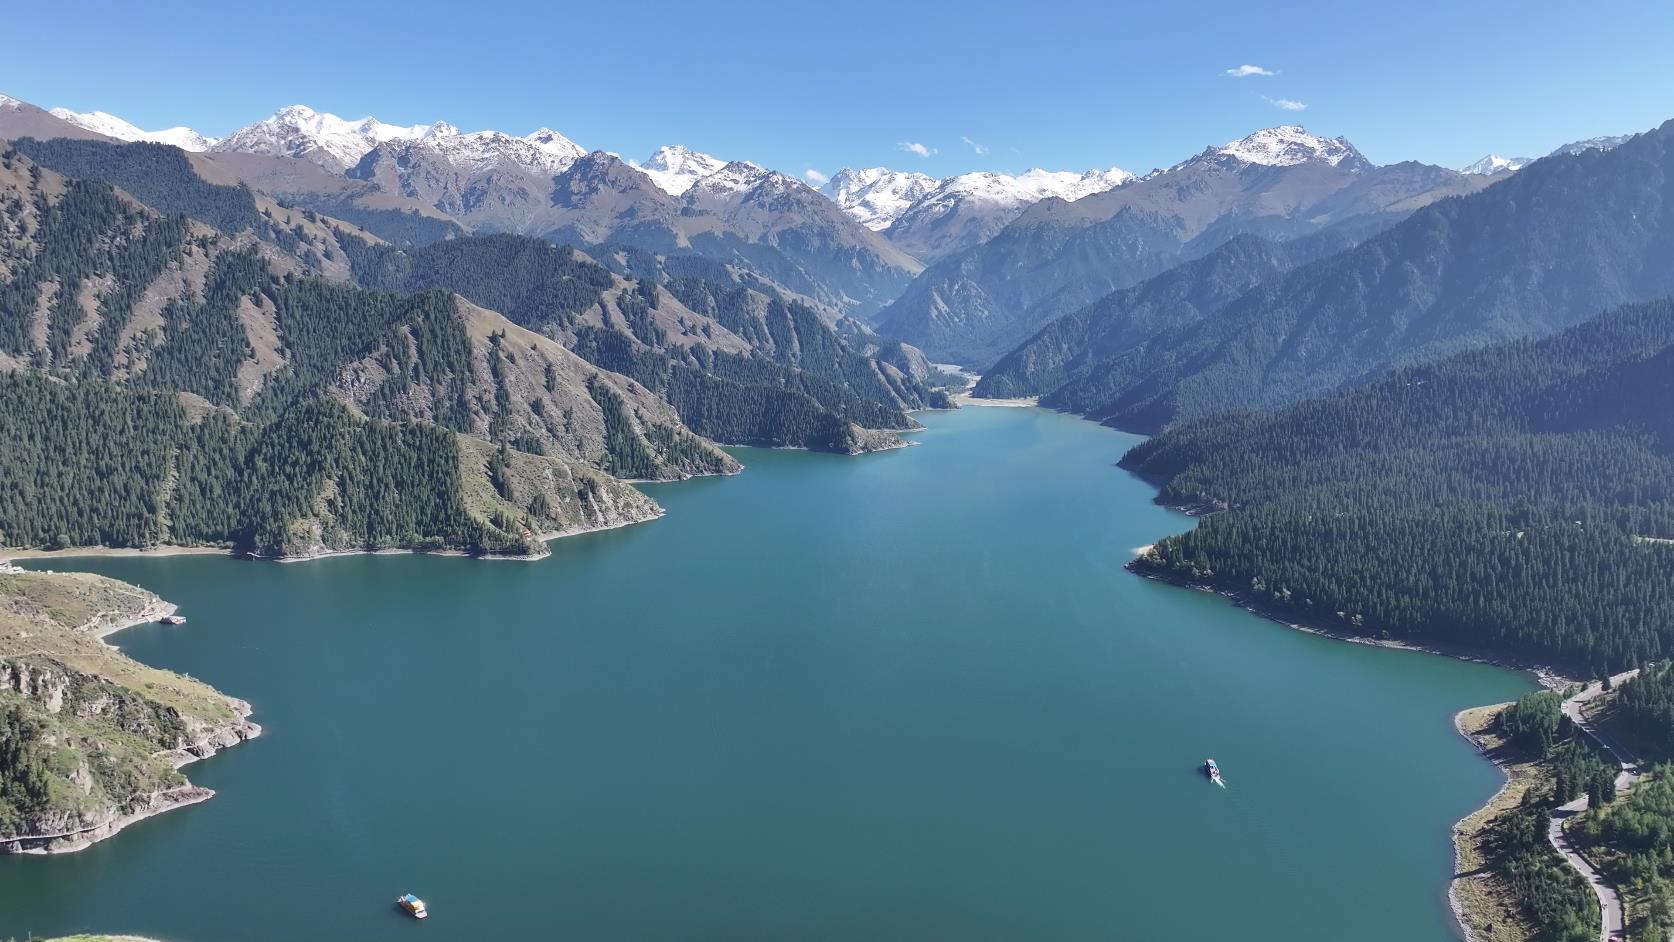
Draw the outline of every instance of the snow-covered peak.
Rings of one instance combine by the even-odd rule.
[[[1067,171],[1052,171],[1036,168],[1015,176],[991,172],[975,172],[958,175],[945,180],[922,202],[977,201],[1004,206],[1023,206],[1051,196],[1072,201],[1117,187],[1135,179],[1134,175],[1119,168],[1081,172]]]
[[[88,130],[123,141],[142,141],[168,144],[188,151],[199,152],[208,150],[216,141],[186,127],[176,127],[158,131],[146,131],[118,117],[102,111],[78,113],[62,107],[54,107],[50,112],[55,117]]]
[[[710,155],[694,151],[679,145],[666,145],[658,148],[643,164],[636,165],[662,190],[672,196],[682,195],[697,181],[719,172],[728,166],[727,162]]]
[[[885,229],[911,205],[934,190],[940,181],[923,173],[897,171],[881,167],[858,169],[844,168],[833,175],[819,191],[867,228],[877,231]]]
[[[1483,175],[1488,176],[1503,172],[1519,170],[1533,161],[1529,158],[1517,157],[1505,157],[1495,154],[1490,154],[1460,169],[1460,173],[1471,175]]]
[[[713,195],[726,196],[747,191],[773,177],[782,175],[746,161],[733,161],[724,164],[717,170],[698,179],[687,188],[687,192],[694,195]]]
[[[463,133],[450,125],[437,124],[417,141],[398,146],[428,150],[440,156],[450,165],[468,173],[477,173],[508,164],[541,174],[556,175],[575,162],[579,154],[546,148],[532,141],[493,130]]]
[[[273,116],[241,129],[216,146],[216,150],[308,158],[338,170],[356,165],[365,155],[381,144],[421,148],[440,156],[448,163],[467,172],[477,172],[508,163],[539,173],[556,175],[587,152],[557,132],[545,127],[522,138],[494,130],[466,132],[445,121],[410,126],[390,125],[371,117],[350,121],[300,104],[279,109]]]
[[[216,151],[249,153],[276,156],[304,157],[340,169],[353,165],[376,145],[390,141],[419,139],[437,128],[430,125],[399,126],[386,124],[370,117],[349,121],[329,113],[317,112],[304,105],[292,105],[282,108],[269,118],[240,129],[213,147]]]
[[[1116,188],[1135,179],[1135,175],[1123,169],[1114,167],[1102,170],[1096,169],[1078,173],[1071,171],[1048,171],[1038,168],[1027,171],[1016,178],[1018,184],[1027,191],[1040,194],[1039,198],[1054,197],[1073,202],[1086,196]]]
[[[1554,150],[1550,156],[1579,154],[1589,150],[1607,151],[1615,148],[1630,139],[1634,135],[1621,135],[1617,136],[1604,136],[1591,138],[1566,144]]]
[[[1261,130],[1213,150],[1215,154],[1229,156],[1247,163],[1268,166],[1290,166],[1317,160],[1335,166],[1347,159],[1358,156],[1358,151],[1344,138],[1322,138],[1297,125],[1286,125]]]
[[[20,100],[1,93],[0,94],[0,109],[11,110],[17,110],[26,103]]]
[[[563,161],[567,164],[586,155],[586,149],[575,143],[558,132],[544,127],[522,138],[548,154]]]

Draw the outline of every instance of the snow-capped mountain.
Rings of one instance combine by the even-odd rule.
[[[1279,241],[1309,235],[1340,222],[1375,227],[1432,201],[1488,186],[1490,179],[1408,161],[1381,167],[1373,165],[1346,140],[1321,138],[1294,126],[1264,130],[1224,145],[1210,147],[1168,170],[1072,201],[1048,198],[1032,203],[1001,230],[968,249],[937,260],[873,322],[883,334],[900,338],[945,361],[986,365],[1012,349],[1051,320],[1245,234]],[[914,211],[909,211],[886,234],[896,241]]]
[[[513,165],[536,173],[550,175],[558,173],[585,154],[585,150],[552,131],[545,129],[525,137],[516,137],[493,130],[465,133],[446,123],[437,123],[416,140],[388,142],[394,146],[409,149],[423,149],[434,153],[454,167],[467,174],[478,173],[500,166]]]
[[[585,155],[587,150],[552,129],[544,127],[521,138],[547,153],[563,160],[566,165]]]
[[[888,228],[910,205],[926,196],[937,187],[940,181],[923,173],[897,171],[881,167],[854,169],[845,167],[832,176],[819,191],[867,228],[878,231]]]
[[[1620,135],[1618,136],[1604,136],[1591,138],[1566,144],[1552,151],[1549,156],[1578,154],[1590,150],[1608,151],[1631,139],[1632,135]]]
[[[390,125],[371,117],[348,120],[298,104],[280,109],[273,116],[240,129],[210,149],[216,152],[233,152],[304,158],[341,172],[355,166],[376,147],[385,144],[420,147],[440,157],[464,173],[476,173],[508,162],[539,174],[556,174],[587,151],[554,130],[543,128],[521,138],[495,130],[463,132],[448,122],[408,126]]]
[[[370,117],[351,121],[301,105],[283,107],[272,116],[238,130],[211,148],[215,152],[236,152],[272,156],[302,157],[339,171],[352,166],[374,147],[388,141],[415,140],[435,129],[452,127],[445,125],[398,126],[386,124]]]
[[[746,161],[731,161],[712,172],[696,179],[685,188],[682,194],[688,203],[699,201],[707,197],[717,197],[724,198],[750,190],[766,181],[783,175]],[[668,189],[659,183],[659,188]]]
[[[1193,161],[1210,154],[1231,157],[1248,164],[1279,167],[1291,166],[1318,160],[1336,167],[1346,161],[1366,163],[1365,158],[1344,138],[1325,138],[1315,135],[1298,125],[1286,125],[1260,130],[1218,148],[1213,148]]]
[[[1472,175],[1493,175],[1503,172],[1519,170],[1533,161],[1531,158],[1517,157],[1505,157],[1495,154],[1490,154],[1460,169],[1461,173]]]
[[[694,151],[679,145],[666,145],[659,148],[643,163],[634,165],[651,178],[658,187],[671,196],[683,195],[698,180],[718,172],[727,166],[727,162],[710,155]]]
[[[1015,176],[990,172],[972,172],[948,178],[900,212],[885,232],[890,240],[921,259],[935,260],[989,238],[1032,205],[1051,196],[1071,202],[1120,187],[1136,179],[1132,173],[1118,168],[1080,172],[1036,169]]]
[[[101,111],[78,113],[62,107],[56,107],[49,110],[53,116],[90,131],[124,141],[141,141],[168,144],[188,151],[199,152],[205,151],[218,141],[201,134],[190,128],[181,126],[157,131],[146,131],[114,115]]]

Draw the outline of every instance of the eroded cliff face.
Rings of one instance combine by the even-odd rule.
[[[88,573],[0,572],[0,836],[0,853],[72,851],[114,834],[133,821],[212,797],[214,791],[190,784],[179,768],[261,734],[248,703],[222,694],[197,681],[135,663],[100,639],[111,630],[171,613],[173,606],[134,586]]]

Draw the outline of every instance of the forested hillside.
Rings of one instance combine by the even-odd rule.
[[[447,241],[419,248],[397,249],[348,241],[355,278],[363,285],[402,292],[444,287],[503,314],[513,322],[554,339],[597,366],[632,378],[672,402],[685,424],[704,436],[728,443],[853,451],[890,438],[866,433],[915,427],[901,409],[946,405],[946,399],[896,367],[859,353],[811,308],[763,289],[733,282],[724,266],[705,265],[707,278],[670,274],[650,255],[634,265],[637,280],[625,280],[568,248],[520,236],[499,235]]]
[[[1422,362],[1495,341],[1553,333],[1621,303],[1674,295],[1674,134],[1673,122],[1611,149],[1545,158],[1478,193],[1425,206],[1400,224],[1348,251],[1315,262],[1257,287],[1195,324],[1164,330],[1102,367],[1097,402],[1088,396],[1065,397],[1064,405],[1123,428],[1151,432],[1173,421],[1243,406],[1273,407],[1372,378],[1393,367]]]
[[[1645,668],[1616,692],[1612,700],[1612,722],[1632,739],[1635,751],[1658,761],[1674,761],[1674,662],[1665,662]],[[1670,807],[1670,815],[1674,818],[1674,807]]]
[[[1052,321],[986,372],[973,391],[974,396],[996,398],[1041,395],[1050,406],[1081,413],[1108,401],[1112,362],[1159,332],[1196,323],[1255,286],[1303,264],[1353,246],[1353,235],[1347,230],[1333,229],[1287,242],[1277,242],[1254,235],[1240,235],[1203,257],[1183,264]]]
[[[9,149],[0,157],[0,367],[21,372],[0,376],[5,461],[0,461],[0,543],[26,546],[208,544],[268,555],[393,546],[524,553],[543,551],[532,535],[648,519],[656,505],[609,475],[656,479],[735,470],[737,462],[686,428],[668,404],[634,381],[585,362],[556,343],[437,289],[413,294],[372,291],[307,275],[298,255],[267,240],[270,227],[260,222],[233,238],[183,215],[159,215],[103,182],[67,180]],[[299,219],[293,233],[304,255],[317,248],[348,270],[336,238],[363,248],[366,243],[341,224]],[[231,187],[198,201],[189,182],[162,202],[250,208],[251,193]],[[158,148],[90,153],[156,157]]]
[[[127,143],[59,138],[44,140],[25,138],[12,142],[11,147],[37,165],[74,180],[102,182],[116,187],[161,215],[188,217],[229,236],[245,232],[301,264],[304,270],[338,278],[346,277],[348,263],[337,241],[337,227],[326,227],[312,210],[288,210],[241,184],[206,181],[192,157],[175,147],[150,143]],[[357,238],[371,238],[364,232],[355,232]]]
[[[1396,372],[1373,384],[1271,413],[1231,413],[1183,424],[1131,450],[1122,464],[1163,486],[1161,501],[1213,511],[1194,531],[1162,541],[1133,564],[1138,571],[1236,593],[1269,610],[1354,634],[1473,649],[1595,674],[1667,657],[1674,648],[1674,303],[1661,301],[1626,307],[1543,341],[1511,343]]]
[[[1503,809],[1485,823],[1488,840],[1479,846],[1487,853],[1487,867],[1498,884],[1495,902],[1503,902],[1535,932],[1532,937],[1553,942],[1589,942],[1598,938],[1600,915],[1597,900],[1584,879],[1561,858],[1547,840],[1552,809],[1585,794],[1595,808],[1614,800],[1616,767],[1601,756],[1593,742],[1561,711],[1562,694],[1543,690],[1522,697],[1499,712],[1495,731],[1505,744],[1494,753],[1501,762],[1528,763],[1528,770],[1514,768],[1509,788],[1524,789],[1517,804]],[[1519,780],[1532,771],[1533,783],[1524,786]]]

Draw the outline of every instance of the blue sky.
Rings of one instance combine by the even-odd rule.
[[[924,3],[863,0],[814,5],[736,0],[727,3],[473,2],[218,4],[69,2],[18,4],[6,17],[13,34],[0,68],[0,91],[41,105],[106,110],[149,129],[184,124],[218,135],[297,101],[350,118],[371,114],[397,124],[445,119],[468,130],[491,127],[519,133],[550,125],[584,145],[641,158],[659,144],[676,143],[793,172],[882,164],[940,175],[978,169],[1124,167],[1141,173],[1264,126],[1299,122],[1317,133],[1346,136],[1377,163],[1412,158],[1456,167],[1489,152],[1536,157],[1571,139],[1647,129],[1674,115],[1674,4],[1658,3],[1316,3]],[[1247,64],[1274,74],[1227,75]]]

